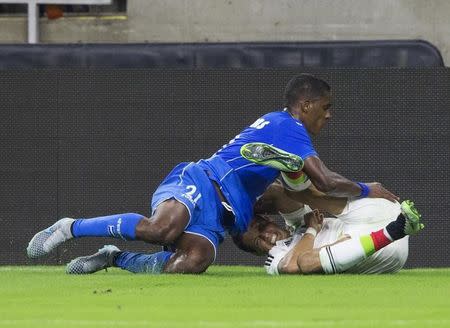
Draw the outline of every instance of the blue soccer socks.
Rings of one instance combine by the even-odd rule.
[[[137,273],[158,274],[162,272],[164,268],[170,257],[174,253],[166,251],[156,253],[152,254],[147,254],[127,252],[121,252],[117,254],[114,260],[114,265],[130,272]]]
[[[125,213],[121,214],[85,219],[78,219],[72,224],[71,231],[75,238],[82,237],[107,237],[120,238],[126,240],[136,240],[135,230],[137,225],[144,217],[142,215],[134,213]]]

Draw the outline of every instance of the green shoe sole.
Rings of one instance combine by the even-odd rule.
[[[241,147],[240,152],[243,157],[248,160],[254,163],[271,167],[284,172],[296,172],[300,171],[303,167],[304,163],[301,157],[297,155],[284,151],[278,148],[265,143],[247,143]]]
[[[409,235],[414,235],[416,234],[424,228],[424,224],[422,223],[421,222],[421,215],[416,208],[414,204],[415,203],[410,200],[406,200],[401,203],[401,209],[402,213],[405,217],[406,221],[405,226],[405,233]]]
[[[415,222],[419,222],[421,217],[421,215],[415,207],[413,202],[410,200],[406,200],[401,203],[401,205],[402,213],[408,217],[411,221]]]

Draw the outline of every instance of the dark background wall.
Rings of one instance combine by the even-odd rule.
[[[48,226],[62,216],[85,217],[133,211],[148,215],[151,195],[161,180],[177,162],[195,160],[209,156],[262,114],[281,107],[283,89],[289,78],[301,72],[293,70],[174,70],[3,70],[0,76],[0,237],[0,264],[49,263],[63,263],[73,257],[92,252],[105,243],[113,243],[132,250],[151,251],[159,248],[139,242],[124,243],[117,240],[81,239],[68,242],[43,261],[28,261],[25,255],[26,244],[35,232]],[[331,168],[355,180],[381,182],[401,196],[415,200],[425,219],[426,229],[420,236],[411,239],[409,267],[426,266],[449,266],[448,246],[449,224],[447,206],[450,196],[450,131],[450,71],[445,68],[435,69],[347,69],[305,70],[329,81],[334,91],[334,117],[320,137],[314,140],[321,157]],[[217,264],[262,264],[264,259],[242,253],[227,239],[219,251]]]

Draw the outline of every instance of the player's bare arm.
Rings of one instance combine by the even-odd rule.
[[[280,212],[285,213],[291,213],[297,210],[305,204],[307,204],[313,208],[320,209],[334,215],[338,215],[342,213],[347,203],[348,198],[344,197],[337,197],[328,195],[318,190],[312,184],[308,189],[301,191],[295,191],[287,189],[278,181],[268,187],[268,188],[264,194],[258,202],[259,207],[269,211],[269,205],[275,208],[271,209],[271,213],[276,213]]]
[[[379,183],[370,183],[366,184],[369,190],[365,191],[361,185],[352,181],[333,171],[329,170],[319,157],[315,156],[311,156],[304,161],[304,171],[310,178],[312,182],[317,188],[320,191],[330,196],[343,197],[359,197],[365,192],[367,192],[367,197],[374,198],[384,198],[394,202],[400,198],[385,188]]]
[[[305,222],[308,228],[301,238],[279,263],[278,268],[279,273],[290,274],[306,274],[318,272],[322,272],[318,249],[313,249],[316,234],[322,229],[323,215],[317,210],[314,211],[305,215]]]
[[[272,145],[265,143],[247,143],[241,147],[241,155],[248,160],[257,164],[267,166],[281,171],[281,179],[288,189],[299,191],[306,189],[313,184],[318,190],[331,197],[333,196],[337,197],[384,198],[393,202],[399,200],[397,196],[386,189],[378,182],[368,183],[354,182],[327,168],[317,155],[310,154],[304,161],[298,154],[291,153]]]

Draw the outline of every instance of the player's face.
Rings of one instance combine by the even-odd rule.
[[[289,232],[263,216],[256,216],[251,222],[248,231],[253,233],[254,235],[258,235],[259,238],[264,240],[270,244],[274,244],[276,241],[284,239],[289,236]]]
[[[276,241],[288,238],[290,234],[286,230],[281,228],[276,224],[272,222],[268,222],[264,227],[260,228],[259,233],[259,237],[264,240],[268,243],[274,245]]]
[[[308,123],[307,127],[310,133],[314,135],[317,135],[331,117],[331,111],[330,113],[331,103],[331,94],[327,94],[316,100],[310,102],[310,107],[308,113]]]

